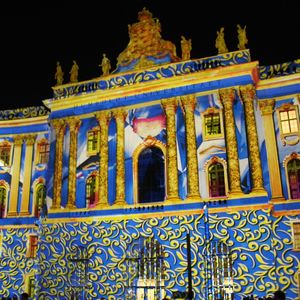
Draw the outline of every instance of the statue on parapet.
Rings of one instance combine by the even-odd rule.
[[[215,46],[217,49],[219,54],[227,53],[228,51],[228,49],[225,42],[224,31],[224,27],[221,27],[219,32],[218,30],[217,33],[217,37],[215,42]]]
[[[78,82],[78,75],[79,67],[76,61],[74,60],[73,59],[73,64],[71,69],[69,73],[70,75],[70,82],[72,83],[74,82]]]
[[[182,56],[182,60],[189,60],[190,58],[190,54],[192,47],[192,43],[191,39],[188,39],[188,40],[183,36],[181,36],[181,48]]]
[[[105,53],[104,52],[101,64],[98,66],[102,67],[102,75],[104,76],[109,75],[111,67],[111,64],[109,59],[107,58]]]
[[[55,76],[56,82],[57,87],[58,85],[62,85],[63,83],[63,78],[64,74],[62,70],[62,68],[59,61],[57,61],[56,66],[56,72],[54,78]]]
[[[248,40],[246,36],[246,25],[243,29],[238,23],[237,25],[238,41],[238,48],[239,50],[243,50],[246,49],[246,45],[248,42]]]

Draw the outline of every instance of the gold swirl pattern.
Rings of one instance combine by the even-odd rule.
[[[3,120],[12,120],[21,119],[32,118],[36,117],[45,116],[49,114],[49,111],[43,106],[39,106],[35,107],[31,107],[15,109],[8,110],[4,110],[0,111],[0,121]]]
[[[126,291],[126,284],[128,277],[126,266],[126,259],[130,246],[140,238],[152,236],[164,246],[166,271],[165,282],[168,295],[174,290],[185,290],[187,279],[187,260],[186,233],[191,232],[191,247],[193,287],[196,295],[196,299],[204,299],[204,260],[203,251],[208,240],[204,235],[205,229],[204,218],[202,214],[196,215],[162,216],[146,219],[99,220],[83,222],[43,224],[39,236],[38,259],[26,259],[25,254],[26,234],[30,233],[32,229],[4,229],[4,254],[0,262],[0,295],[5,296],[20,293],[24,282],[24,274],[37,270],[36,280],[37,284],[35,299],[68,299],[72,280],[76,267],[70,258],[78,246],[85,247],[89,256],[88,285],[86,289],[86,299],[94,299],[104,295],[113,300],[124,299]],[[251,210],[238,212],[210,214],[209,218],[210,239],[219,240],[230,246],[232,257],[235,299],[239,300],[252,293],[261,296],[272,293],[279,288],[287,292],[287,299],[295,299],[297,294],[297,268],[300,263],[299,254],[292,251],[292,236],[290,223],[296,217],[273,217],[268,210]]]
[[[261,79],[267,79],[280,76],[288,75],[300,72],[300,60],[295,60],[293,61],[280,64],[270,65],[272,66],[263,66],[259,67],[260,80]]]
[[[102,78],[98,81],[91,81],[80,83],[69,84],[65,86],[53,87],[53,99],[52,100],[64,98],[85,93],[90,93],[100,89],[103,90],[144,82],[177,76],[185,75],[191,73],[199,72],[204,70],[214,68],[236,64],[246,63],[251,61],[249,49],[240,51],[232,52],[224,54],[220,54],[215,56],[201,59],[183,62],[173,63],[166,66],[162,66],[152,67],[146,70],[138,70],[124,75],[120,75],[117,73],[111,74],[107,80]]]

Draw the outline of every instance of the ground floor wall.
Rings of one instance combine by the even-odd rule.
[[[189,214],[189,212],[180,212],[175,216],[158,216],[150,218],[130,218],[123,216],[116,217],[112,220],[93,220],[70,222],[47,222],[40,224],[38,229],[39,245],[36,259],[26,259],[26,234],[34,229],[27,228],[11,229],[3,229],[3,253],[0,259],[0,296],[16,295],[22,292],[26,273],[35,271],[35,299],[69,299],[73,279],[76,268],[73,258],[78,247],[84,249],[89,259],[88,268],[88,284],[86,288],[86,299],[124,299],[127,291],[128,274],[125,260],[129,255],[128,250],[133,243],[143,237],[152,237],[163,245],[165,260],[165,280],[166,292],[169,297],[174,290],[186,291],[188,281],[186,235],[190,232],[191,240],[192,276],[195,299],[205,299],[205,276],[203,250],[207,241],[205,235],[208,234],[210,239],[222,241],[231,247],[234,289],[234,299],[241,300],[244,296],[252,294],[263,296],[270,294],[279,288],[285,291],[288,299],[296,299],[298,295],[298,278],[300,255],[293,250],[291,222],[299,217],[273,217],[269,211],[257,210],[248,210],[229,213],[209,213],[208,218],[201,214]],[[209,231],[205,234],[205,224],[209,224]]]

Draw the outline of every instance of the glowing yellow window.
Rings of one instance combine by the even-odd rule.
[[[48,162],[49,156],[50,146],[48,140],[43,138],[43,139],[38,142],[37,145],[36,163],[39,164],[45,164]]]
[[[283,104],[282,106],[277,109],[278,121],[279,122],[280,134],[281,139],[284,145],[286,144],[290,145],[294,145],[299,142],[300,138],[299,117],[298,107],[297,105],[287,104]]]
[[[32,234],[28,236],[27,247],[26,257],[29,258],[35,258],[37,253],[38,239],[37,235],[32,235]]]
[[[292,224],[293,240],[293,250],[299,250],[300,252],[300,222],[293,222]]]
[[[221,138],[223,137],[223,125],[221,111],[215,108],[211,107],[201,114],[202,120],[203,136],[204,140],[207,140]]]
[[[99,151],[100,136],[100,132],[98,128],[96,129],[95,129],[88,131],[87,136],[87,149],[88,155],[96,155]]]

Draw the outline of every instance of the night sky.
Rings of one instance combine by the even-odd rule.
[[[101,72],[99,65],[102,58],[102,53],[106,53],[115,69],[117,55],[123,51],[129,41],[127,24],[137,23],[137,14],[144,6],[152,12],[153,16],[159,19],[162,27],[161,35],[163,39],[172,41],[177,47],[177,55],[181,56],[180,45],[180,35],[192,39],[191,58],[199,58],[218,54],[215,45],[216,31],[225,26],[225,39],[230,52],[237,50],[237,24],[247,25],[248,46],[253,61],[258,60],[261,65],[269,65],[300,59],[300,46],[299,35],[300,29],[299,14],[295,6],[296,1],[288,1],[265,8],[256,5],[251,1],[232,2],[198,1],[184,0],[180,1],[156,0],[149,1],[143,0],[130,0],[126,1],[98,1],[96,6],[88,1],[82,1],[78,4],[66,4],[61,3],[51,6],[40,0],[40,6],[26,4],[22,7],[12,2],[9,7],[0,10],[1,50],[1,79],[0,110],[42,105],[42,100],[52,97],[52,87],[55,83],[54,76],[56,65],[56,61],[60,61],[65,75],[65,82],[69,81],[69,72],[74,58],[80,67],[79,74],[79,81],[92,79],[99,76]]]

